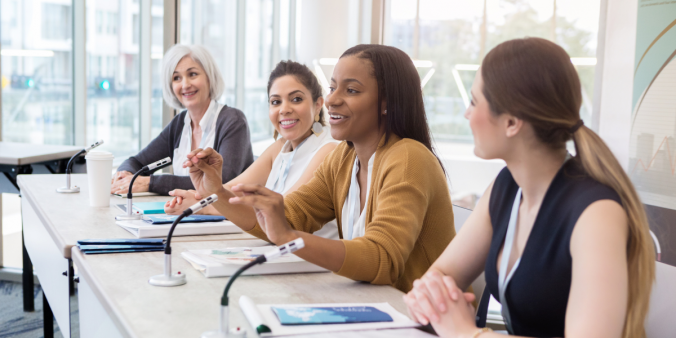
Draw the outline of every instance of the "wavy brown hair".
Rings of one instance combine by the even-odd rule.
[[[564,49],[552,42],[538,38],[527,38],[507,41],[497,46],[487,54],[481,66],[482,79],[484,83],[483,92],[492,113],[498,115],[506,112],[531,124],[539,141],[555,149],[563,149],[568,140],[574,140],[577,159],[590,177],[616,191],[620,198],[628,219],[628,231],[627,254],[629,290],[623,337],[645,337],[644,322],[648,309],[651,289],[655,274],[655,253],[644,208],[629,178],[603,140],[592,130],[584,126],[571,133],[571,128],[580,121],[579,110],[582,102],[581,85],[576,71]]]

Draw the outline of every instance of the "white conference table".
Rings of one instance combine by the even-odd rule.
[[[187,284],[175,287],[156,287],[148,283],[148,277],[162,273],[164,261],[163,252],[97,255],[85,255],[74,247],[72,257],[79,274],[78,296],[82,337],[199,337],[203,332],[217,329],[221,297],[228,278],[206,278],[179,255],[182,251],[194,249],[212,249],[239,246],[251,246],[264,245],[263,240],[251,240],[172,243],[172,269],[186,275]],[[407,313],[401,291],[390,286],[376,285],[354,281],[329,272],[317,273],[274,275],[242,276],[237,279],[230,290],[230,327],[244,327],[249,337],[257,337],[255,330],[251,327],[240,310],[238,302],[240,296],[247,295],[257,304],[365,303],[387,302],[400,312]],[[364,331],[315,335],[323,337],[434,337],[418,329],[393,329],[391,330]]]
[[[81,192],[73,194],[59,194],[55,189],[64,185],[65,179],[64,175],[19,175],[17,180],[23,197],[21,201],[25,248],[32,262],[47,301],[44,305],[52,313],[65,337],[69,337],[71,329],[70,306],[70,296],[73,291],[73,282],[74,276],[71,255],[71,248],[76,245],[78,240],[97,238],[133,238],[133,235],[115,224],[114,216],[122,212],[113,204],[125,204],[125,199],[111,196],[110,207],[96,208],[89,206],[87,176],[83,174],[73,174],[71,183],[81,187]],[[254,237],[245,233],[240,234],[175,237],[173,243],[199,241],[253,239]],[[170,198],[156,196],[137,199],[146,202],[165,201]]]

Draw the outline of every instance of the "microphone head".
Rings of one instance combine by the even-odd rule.
[[[300,237],[296,239],[284,244],[279,246],[275,249],[268,252],[264,254],[265,258],[265,261],[270,261],[278,258],[287,254],[289,254],[301,249],[304,248],[304,239]]]
[[[213,194],[203,199],[189,208],[188,210],[192,210],[193,214],[197,212],[207,206],[217,201],[219,197],[215,194]]]
[[[88,152],[93,149],[103,144],[104,142],[103,140],[99,140],[91,145],[89,147],[85,148],[85,152]]]
[[[167,157],[165,158],[160,160],[156,162],[152,163],[147,166],[148,168],[148,170],[153,170],[160,167],[163,167],[171,163],[172,162],[171,157]]]

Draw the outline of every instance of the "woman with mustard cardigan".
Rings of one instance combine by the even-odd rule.
[[[451,201],[443,167],[433,151],[424,108],[419,76],[410,58],[402,51],[393,47],[378,45],[358,45],[346,51],[335,66],[326,100],[332,137],[337,140],[344,140],[321,164],[310,181],[285,197],[259,185],[236,184],[230,192],[222,187],[220,175],[223,158],[210,148],[193,150],[183,165],[188,168],[194,185],[202,197],[215,193],[220,197],[213,207],[239,227],[251,234],[279,245],[300,237],[304,238],[305,248],[296,252],[299,257],[354,280],[393,286],[404,292],[411,290],[413,281],[422,276],[455,236]],[[335,217],[342,240],[331,240],[311,234]]]

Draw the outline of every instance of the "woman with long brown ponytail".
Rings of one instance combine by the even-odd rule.
[[[415,281],[413,290],[404,296],[412,316],[423,324],[431,323],[441,337],[502,337],[476,327],[471,301],[475,297],[462,291],[485,270],[488,291],[502,304],[502,314],[510,334],[521,336],[552,337],[645,337],[644,322],[655,272],[653,247],[643,206],[629,179],[605,143],[580,120],[581,92],[579,78],[566,52],[556,44],[538,37],[506,41],[492,50],[483,61],[472,88],[472,102],[466,113],[474,135],[476,155],[484,159],[501,158],[508,164],[487,190],[461,231],[422,278]],[[565,143],[572,139],[575,145],[576,157],[568,155]]]

